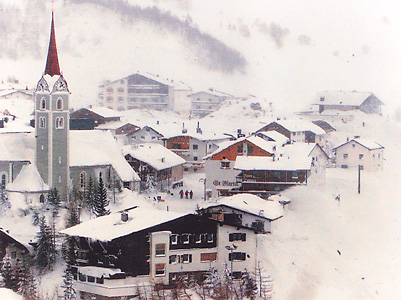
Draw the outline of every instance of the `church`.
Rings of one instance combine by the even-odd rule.
[[[51,29],[47,59],[44,73],[38,82],[35,91],[35,126],[34,143],[30,142],[32,135],[28,134],[21,135],[20,139],[27,139],[25,145],[34,145],[32,160],[24,157],[20,160],[16,157],[13,163],[19,162],[19,169],[14,172],[11,164],[9,174],[5,173],[4,176],[9,184],[5,184],[7,191],[25,194],[33,202],[36,198],[42,202],[46,194],[50,189],[56,188],[62,199],[66,200],[73,186],[79,190],[85,190],[90,177],[97,182],[101,177],[107,187],[113,185],[118,181],[120,185],[135,191],[139,186],[140,178],[125,160],[120,150],[111,134],[106,132],[82,131],[70,131],[69,124],[70,115],[69,108],[70,93],[67,82],[60,70],[56,43],[54,19],[54,12],[52,12]]]

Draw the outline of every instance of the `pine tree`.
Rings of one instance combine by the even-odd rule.
[[[36,300],[37,298],[37,287],[35,279],[32,274],[30,269],[31,265],[31,262],[28,256],[24,256],[22,260],[18,262],[16,271],[18,279],[18,294],[22,295],[26,300]]]
[[[77,294],[75,288],[73,275],[71,270],[70,267],[67,266],[66,270],[64,272],[63,279],[63,283],[64,283],[62,287],[64,288],[64,300],[77,300]]]
[[[7,254],[3,259],[2,263],[1,274],[2,279],[1,284],[4,287],[10,289],[14,291],[17,291],[18,287],[18,280],[14,270],[13,269],[11,265],[11,261],[9,256]]]
[[[44,216],[41,216],[39,223],[39,232],[37,236],[38,240],[36,250],[35,260],[35,264],[41,274],[47,271],[52,269],[56,259],[56,251],[54,241],[53,233],[51,227],[47,225],[46,221]]]
[[[272,299],[272,279],[264,274],[265,272],[261,262],[258,261],[256,266],[255,279],[255,280],[258,290],[259,298],[267,300]]]
[[[87,209],[88,207],[90,211],[94,211],[95,203],[95,199],[96,191],[98,187],[95,184],[91,176],[89,179],[88,185],[85,192],[85,202]]]
[[[49,191],[47,199],[52,208],[52,212],[53,218],[56,218],[58,216],[61,205],[61,202],[60,197],[58,194],[58,190],[55,188]]]
[[[2,210],[6,210],[10,208],[10,204],[8,200],[6,191],[5,190],[5,186],[1,185],[0,186],[0,207]]]
[[[244,291],[244,295],[250,299],[255,299],[257,294],[258,288],[256,282],[250,275],[248,272],[245,272],[242,277],[241,280],[241,284],[243,287]]]
[[[107,191],[104,185],[102,178],[100,177],[98,186],[95,194],[94,209],[94,214],[98,217],[102,216],[107,215],[111,212],[107,209],[109,202],[107,195]]]
[[[155,183],[153,175],[149,174],[146,177],[146,192],[148,193],[152,193],[156,191],[156,183]]]

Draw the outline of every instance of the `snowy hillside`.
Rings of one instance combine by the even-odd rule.
[[[378,2],[353,0],[324,3],[320,1],[309,1],[307,5],[292,0],[286,4],[261,1],[256,1],[251,5],[242,1],[144,1],[114,1],[70,0],[56,3],[56,27],[61,67],[70,86],[74,107],[80,107],[95,102],[98,85],[104,80],[120,78],[140,70],[184,81],[196,90],[212,87],[234,94],[252,94],[285,109],[302,109],[319,90],[349,90],[372,91],[387,104],[388,113],[401,95],[396,78],[400,77],[400,60],[398,54],[401,50],[400,32],[401,25],[395,13],[397,6],[393,1]],[[0,77],[3,81],[9,76],[14,76],[31,85],[35,84],[44,67],[50,19],[50,2],[19,0],[14,1],[0,0],[2,31],[0,37],[0,62],[1,66]],[[349,9],[344,13],[344,6]]]

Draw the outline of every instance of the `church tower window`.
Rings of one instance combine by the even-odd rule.
[[[63,129],[64,127],[64,118],[62,117],[57,117],[56,119],[56,123],[55,125],[56,129]]]
[[[57,110],[62,110],[63,105],[63,101],[60,97],[59,99],[58,97],[56,105]]]
[[[81,189],[84,189],[86,185],[86,171],[85,173],[84,171],[80,173],[80,185]]]
[[[46,109],[46,102],[45,98],[42,98],[41,100],[41,104],[40,105],[41,109],[44,109],[42,110]]]
[[[39,127],[45,129],[46,127],[46,118],[44,117],[40,117],[39,120]]]

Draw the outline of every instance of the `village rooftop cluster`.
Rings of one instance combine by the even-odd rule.
[[[32,232],[19,232],[0,224],[0,257],[3,261],[3,271],[17,268],[30,257],[35,261],[44,258],[37,267],[40,274],[51,271],[50,254],[43,254],[45,233],[54,235],[49,245],[57,252],[65,249],[66,278],[74,278],[64,284],[71,284],[82,299],[131,299],[138,295],[138,287],[155,285],[160,289],[175,289],[184,277],[203,283],[210,274],[227,274],[234,281],[256,273],[263,253],[258,252],[258,239],[273,233],[272,226],[277,219],[285,218],[285,210],[292,200],[285,196],[286,190],[296,186],[312,185],[317,187],[325,185],[326,168],[355,169],[366,172],[380,172],[383,168],[384,146],[356,134],[339,142],[331,136],[337,130],[331,125],[332,121],[348,122],[359,114],[381,114],[382,103],[373,93],[353,92],[322,92],[312,105],[315,109],[284,118],[275,116],[273,111],[266,115],[260,113],[265,110],[253,95],[237,96],[214,89],[195,92],[185,83],[141,72],[101,84],[96,105],[72,111],[69,104],[72,94],[59,66],[54,24],[52,19],[50,43],[45,71],[34,90],[12,83],[0,84],[0,169],[1,203],[4,215],[11,214],[9,207],[22,205],[27,215],[36,214],[38,227]],[[252,112],[260,114],[255,122],[246,124],[246,128],[233,122],[229,126],[219,126],[219,119],[210,117],[219,111],[243,105]],[[172,198],[183,203],[200,200],[197,210],[177,211],[167,201]],[[176,112],[187,117],[178,119],[136,118],[144,111],[155,114]],[[196,174],[202,174],[194,195],[195,185],[186,181]],[[69,222],[60,221],[63,209]],[[124,196],[126,201],[119,207],[119,200]]]

